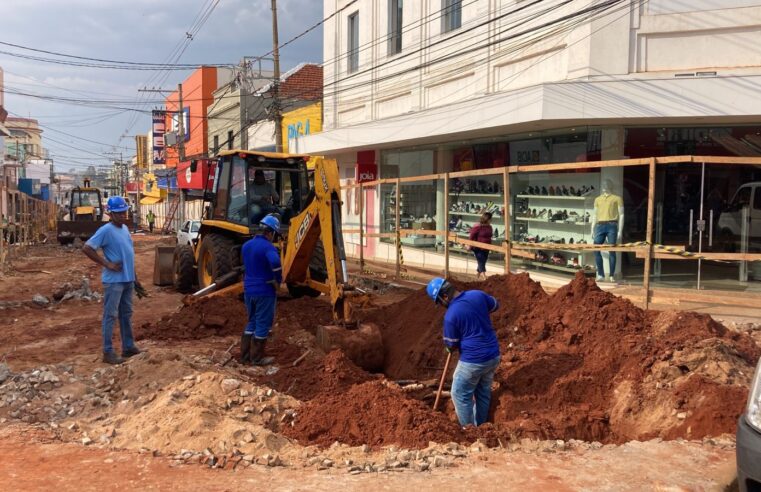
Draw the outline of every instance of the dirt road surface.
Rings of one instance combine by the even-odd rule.
[[[555,449],[526,442],[514,450],[493,448],[457,461],[454,466],[422,472],[411,471],[351,474],[344,468],[315,469],[296,464],[283,467],[254,466],[237,469],[214,469],[198,464],[178,465],[168,457],[116,448],[108,443],[82,444],[41,423],[27,424],[0,418],[0,490],[122,490],[129,487],[150,490],[241,490],[264,485],[273,490],[334,490],[339,487],[360,490],[452,490],[456,489],[509,490],[724,490],[735,477],[734,446],[731,436],[694,442],[657,440],[604,446],[593,445]],[[75,373],[88,373],[104,367],[100,360],[100,320],[102,304],[96,300],[73,299],[40,307],[31,300],[37,293],[51,300],[67,282],[66,292],[79,287],[85,276],[95,292],[102,292],[98,269],[79,250],[51,245],[27,248],[24,257],[16,257],[7,275],[0,278],[0,357],[14,373],[63,362],[73,364]],[[135,236],[137,272],[152,297],[135,302],[134,326],[156,321],[180,308],[180,296],[170,290],[152,286],[153,248],[164,240],[154,236]],[[185,355],[208,355],[226,348],[236,339],[235,335],[194,340],[145,340],[140,347],[176,350]]]

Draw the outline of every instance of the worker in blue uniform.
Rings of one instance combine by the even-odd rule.
[[[495,330],[491,322],[490,313],[498,309],[498,302],[495,298],[480,290],[470,290],[461,292],[443,278],[435,278],[427,285],[427,292],[434,302],[448,308],[444,318],[443,339],[447,352],[459,350],[460,355],[453,379],[451,394],[458,420],[462,426],[473,425],[477,426],[487,422],[491,399],[491,387],[495,373],[500,361],[500,351]]]
[[[267,365],[273,362],[273,357],[265,357],[266,342],[271,331],[275,314],[277,291],[282,281],[282,268],[279,254],[272,241],[280,231],[280,220],[275,216],[270,214],[261,219],[259,225],[260,233],[245,243],[242,248],[242,257],[244,265],[244,297],[248,315],[248,321],[241,339],[240,362],[256,365]]]

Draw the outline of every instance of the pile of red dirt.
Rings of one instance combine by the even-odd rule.
[[[427,295],[424,288],[413,293],[401,302],[378,311],[369,315],[369,321],[374,321],[382,328],[385,351],[385,364],[384,373],[392,379],[426,379],[439,377],[446,357],[442,342],[442,323],[446,312],[445,308],[435,305]],[[460,290],[475,289],[484,290],[499,300],[499,309],[491,316],[500,338],[507,339],[515,321],[519,316],[547,303],[548,296],[537,282],[532,281],[528,275],[524,273],[507,276],[493,276],[483,282],[469,283],[454,282]]]
[[[184,306],[175,313],[163,317],[157,322],[144,324],[137,331],[137,339],[171,340],[184,339],[199,339],[215,336],[225,336],[241,334],[247,323],[247,313],[244,303],[236,297],[220,296],[205,298]],[[279,297],[273,331],[273,335],[280,335],[300,329],[304,329],[313,333],[317,325],[328,323],[332,318],[330,305],[322,300],[308,298],[292,299]]]
[[[360,384],[381,377],[369,373],[358,367],[339,350],[333,350],[324,357],[317,356],[308,358],[295,367],[290,364],[283,364],[276,373],[259,377],[259,382],[304,401],[308,401],[322,394],[341,394],[356,384]]]
[[[247,314],[244,304],[234,297],[219,296],[219,297],[204,298],[183,307],[173,314],[162,317],[159,321],[142,325],[136,332],[137,339],[171,340],[184,339],[200,339],[215,336],[224,336],[242,333],[247,321]]]
[[[642,310],[626,300],[600,290],[594,282],[579,274],[571,283],[549,296],[525,274],[491,277],[485,282],[457,285],[462,289],[482,289],[499,299],[500,307],[492,316],[502,351],[502,361],[496,375],[492,403],[493,430],[499,435],[557,439],[577,439],[617,442],[655,437],[674,438],[695,438],[734,432],[736,419],[742,411],[751,374],[760,350],[748,336],[730,332],[707,315],[692,313],[663,313]],[[376,321],[382,325],[386,347],[386,374],[392,377],[426,379],[440,375],[445,359],[441,338],[444,309],[433,305],[422,290],[377,314]]]
[[[300,408],[293,426],[285,429],[284,434],[304,444],[314,444],[327,447],[336,441],[355,446],[366,444],[375,447],[394,444],[406,448],[424,448],[432,441],[439,442],[461,441],[465,437],[459,426],[440,412],[434,412],[430,407],[419,401],[410,398],[397,388],[387,386],[378,380],[351,386],[346,392],[324,392]]]

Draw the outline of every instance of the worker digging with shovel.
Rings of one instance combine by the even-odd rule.
[[[490,313],[497,310],[499,304],[495,298],[480,290],[472,290],[461,292],[443,278],[434,278],[427,286],[427,293],[436,304],[443,305],[447,310],[444,320],[443,338],[448,355],[442,382],[445,378],[451,356],[453,350],[459,350],[460,356],[453,378],[451,395],[460,425],[464,427],[468,425],[478,426],[486,422],[488,418],[491,398],[491,387],[495,372],[500,363],[500,352],[496,334],[490,319]]]
[[[250,363],[254,365],[267,365],[273,363],[273,358],[264,356],[267,340],[274,321],[277,291],[282,281],[282,268],[279,254],[272,242],[276,234],[280,234],[280,220],[271,214],[261,219],[259,225],[260,233],[243,245],[241,254],[244,264],[244,298],[248,316],[248,322],[241,338],[239,363]]]

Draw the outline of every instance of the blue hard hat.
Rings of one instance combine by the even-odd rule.
[[[126,211],[130,208],[123,197],[119,196],[112,196],[108,198],[107,205],[107,211],[117,213]]]
[[[270,214],[261,219],[259,225],[261,229],[270,229],[276,233],[280,234],[280,222],[278,218],[271,214]]]
[[[442,289],[443,288],[448,285],[447,281],[443,278],[438,277],[431,280],[427,285],[426,290],[428,295],[435,303],[439,303],[439,294]]]

